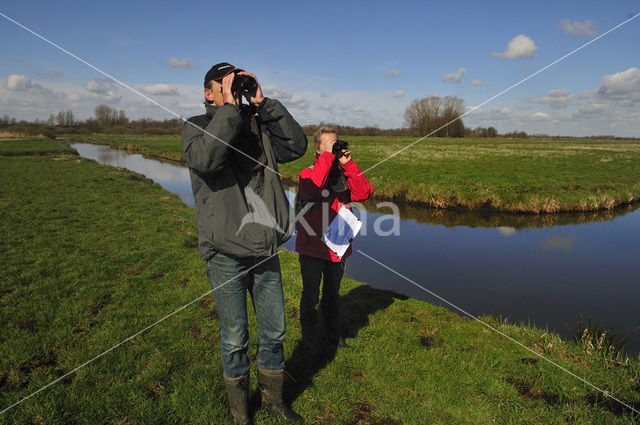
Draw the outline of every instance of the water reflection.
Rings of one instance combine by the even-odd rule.
[[[187,168],[164,162],[152,160],[145,158],[139,154],[130,154],[125,151],[121,150],[112,149],[108,146],[79,143],[72,143],[71,146],[78,151],[81,156],[95,160],[100,163],[128,169],[144,175],[152,179],[167,190],[178,195],[183,202],[193,208],[194,202],[190,184],[189,173]]]
[[[606,212],[548,215],[499,214],[487,211],[479,212],[436,210],[400,205],[400,235],[382,237],[373,232],[373,223],[388,216],[388,208],[378,208],[375,202],[366,202],[367,210],[355,212],[367,225],[366,231],[355,240],[354,247],[388,265],[437,294],[473,314],[504,314],[513,322],[530,321],[541,327],[546,326],[570,338],[580,317],[592,318],[620,332],[640,327],[640,315],[637,304],[640,297],[640,286],[638,282],[640,250],[640,212],[637,205]],[[96,145],[72,144],[80,154],[106,164],[127,168],[145,175],[179,196],[186,204],[193,206],[188,170],[183,167],[157,161]],[[438,300],[355,252],[347,263],[347,275],[377,288],[390,289],[415,298],[438,304]],[[625,348],[632,352],[640,352],[640,337],[634,337]],[[293,251],[293,238],[283,246]],[[287,192],[293,202],[294,189]]]

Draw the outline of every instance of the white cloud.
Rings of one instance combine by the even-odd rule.
[[[84,88],[92,94],[96,98],[103,102],[110,103],[117,103],[121,100],[121,96],[117,94],[118,89],[114,81],[108,78],[96,78],[91,80],[85,84]]]
[[[88,91],[95,94],[103,94],[108,92],[112,88],[114,83],[111,79],[105,78],[96,78],[86,83],[85,88]]]
[[[491,57],[509,60],[521,58],[533,58],[535,52],[538,48],[532,39],[523,34],[520,34],[515,37],[508,43],[505,51],[501,53],[493,52]]]
[[[569,135],[582,136],[605,134],[636,137],[640,134],[640,108],[634,107],[620,107],[626,105],[616,98],[610,100],[601,96],[594,96],[592,91],[582,92],[591,99],[584,104],[578,104],[577,109],[564,113],[551,113],[515,110],[505,107],[498,107],[476,110],[468,114],[464,119],[465,126],[473,128],[478,126],[485,127],[493,126],[501,133],[517,130],[523,130],[530,134]],[[555,96],[568,94],[561,89],[557,89],[550,93]]]
[[[175,57],[171,57],[169,60],[169,64],[171,68],[176,68],[191,69],[192,65],[190,64],[186,58],[180,59],[179,59]]]
[[[386,76],[389,78],[397,78],[402,77],[402,75],[398,70],[394,69],[392,69]]]
[[[303,110],[307,109],[309,106],[308,102],[301,96],[295,95],[291,92],[281,87],[274,85],[269,85],[262,87],[265,96],[277,99],[284,105],[288,108],[295,108]]]
[[[7,78],[6,83],[6,87],[11,90],[16,91],[26,91],[33,87],[32,83],[30,78],[23,74],[10,74]]]
[[[454,83],[460,83],[464,75],[467,71],[467,69],[463,67],[459,69],[455,72],[450,73],[443,75],[442,81],[446,81]]]
[[[591,97],[596,92],[592,90],[583,90],[582,92],[578,93],[575,97],[578,99],[586,99]]]
[[[165,84],[156,84],[152,85],[145,86],[140,88],[140,92],[141,91],[147,94],[154,95],[173,95],[177,94],[177,90],[176,86]]]
[[[404,90],[395,90],[393,93],[393,97],[403,97],[405,93]]]
[[[551,105],[552,108],[557,109],[565,108],[570,105],[574,97],[574,96],[569,90],[563,89],[551,89],[546,95],[535,98],[526,97],[522,99],[534,103]]]
[[[485,82],[481,80],[476,79],[471,82],[471,86],[487,86],[490,84],[487,82]]]
[[[627,105],[633,102],[640,102],[640,69],[633,67],[618,73],[603,76],[601,84],[597,92],[598,96],[605,99],[612,99]]]
[[[572,22],[568,19],[563,19],[559,24],[559,28],[566,34],[574,37],[587,36],[591,36],[595,35],[596,31],[594,27],[594,21],[588,20],[581,22],[576,21]]]

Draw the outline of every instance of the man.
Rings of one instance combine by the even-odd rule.
[[[340,333],[339,308],[339,289],[344,270],[346,258],[351,254],[351,245],[340,259],[321,239],[326,232],[327,227],[335,217],[341,206],[353,201],[364,201],[372,195],[373,189],[351,157],[350,151],[345,149],[337,155],[332,154],[333,146],[337,140],[337,131],[327,127],[320,127],[314,135],[314,141],[316,153],[314,166],[301,170],[299,177],[299,190],[298,197],[305,212],[300,220],[296,241],[296,250],[299,254],[303,287],[300,305],[300,318],[303,340],[303,347],[310,356],[317,357],[319,345],[316,308],[319,298],[319,287],[322,279],[322,294],[321,307],[330,356],[338,346],[348,347]]]
[[[207,72],[204,82],[206,114],[192,117],[185,123],[182,134],[184,157],[188,164],[195,203],[194,210],[199,236],[199,251],[201,259],[205,260],[208,279],[213,290],[221,326],[221,349],[224,378],[234,424],[252,424],[248,408],[249,394],[249,372],[246,291],[250,292],[258,327],[258,383],[262,396],[262,406],[275,415],[289,420],[302,421],[301,417],[283,403],[284,361],[282,345],[285,333],[284,304],[280,265],[276,249],[290,237],[290,207],[279,178],[276,162],[283,163],[297,159],[306,152],[307,140],[302,129],[280,102],[264,97],[256,77],[225,62],[215,65]],[[233,91],[234,79],[255,80],[255,88],[249,92]],[[250,104],[242,105],[242,95]]]

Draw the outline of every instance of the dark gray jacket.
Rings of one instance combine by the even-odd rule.
[[[182,133],[182,142],[184,157],[189,166],[191,183],[195,202],[194,210],[199,236],[199,251],[201,259],[208,260],[217,252],[236,257],[263,256],[274,254],[279,246],[291,237],[293,215],[278,175],[276,162],[281,163],[292,161],[304,155],[307,148],[307,139],[300,126],[279,101],[267,98],[258,108],[251,109],[252,114],[243,113],[237,106],[230,104],[222,106],[206,105],[206,114],[192,117],[185,123]],[[255,117],[254,132],[260,134],[262,138],[252,140],[262,144],[267,167],[259,167],[255,170],[248,169],[256,162],[249,161],[227,144],[243,151],[251,151],[245,148],[251,114]]]

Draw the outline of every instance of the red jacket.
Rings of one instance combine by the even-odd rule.
[[[327,182],[335,156],[330,152],[325,152],[316,158],[313,168],[304,168],[299,175],[299,200],[314,202],[300,220],[305,220],[314,233],[310,235],[302,223],[298,226],[295,249],[301,254],[338,262],[342,260],[332,252],[322,240],[322,235],[326,232],[328,224],[333,220],[342,204],[364,201],[372,195],[373,189],[360,170],[356,163],[351,160],[344,164],[340,164],[344,171],[349,189],[342,192],[333,191]],[[350,245],[342,258],[348,257],[353,252]],[[328,215],[323,222],[323,214]]]

